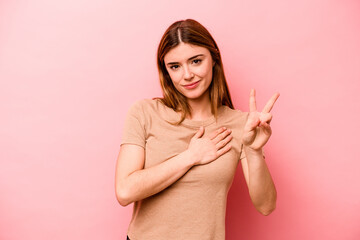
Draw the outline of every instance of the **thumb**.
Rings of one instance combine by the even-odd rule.
[[[249,118],[246,124],[245,129],[247,131],[253,131],[257,127],[259,126],[261,122],[259,118],[257,117],[251,117],[253,118]]]
[[[198,138],[202,136],[204,132],[204,127],[202,126],[201,125],[199,129],[194,136],[194,138]]]

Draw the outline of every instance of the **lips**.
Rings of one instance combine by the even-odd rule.
[[[186,85],[184,85],[185,87],[189,87],[194,85],[200,81],[196,81],[196,82]]]

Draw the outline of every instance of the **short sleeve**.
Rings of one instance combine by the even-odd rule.
[[[120,145],[127,143],[132,144],[138,145],[144,148],[145,148],[145,139],[146,141],[145,134],[145,117],[142,105],[143,102],[140,100],[131,105],[126,115],[124,123],[122,132],[122,136]]]
[[[240,159],[239,157],[240,160],[246,157],[245,152],[243,149],[243,145],[242,143],[241,148]],[[262,151],[264,159],[265,159],[265,151],[263,148]]]

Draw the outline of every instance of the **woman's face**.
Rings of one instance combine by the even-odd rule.
[[[192,99],[196,99],[206,95],[203,94],[206,93],[210,84],[212,80],[212,70],[214,63],[212,59],[211,55],[208,49],[203,47],[198,46],[191,44],[181,42],[181,43],[167,53],[164,58],[164,62],[167,70],[174,85],[176,89],[186,97]],[[195,83],[194,85],[186,86],[186,85]]]

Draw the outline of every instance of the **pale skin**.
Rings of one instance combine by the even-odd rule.
[[[204,128],[200,128],[191,139],[188,149],[176,156],[144,170],[145,154],[145,149],[137,145],[125,144],[121,146],[116,166],[115,187],[116,196],[120,204],[124,206],[156,194],[172,184],[185,174],[192,166],[207,164],[217,159],[231,149],[231,129],[219,128],[204,138]],[[262,155],[262,149],[271,135],[270,123],[272,116],[270,112],[279,94],[275,94],[268,102],[261,113],[256,111],[255,90],[250,93],[250,110],[248,119],[245,125],[242,141],[246,157],[241,161],[251,200],[258,211],[264,215],[268,215],[275,209],[276,199],[276,191],[265,161]],[[209,51],[205,48],[182,43],[165,55],[165,63],[176,63],[176,68],[171,72],[170,67],[175,64],[169,64],[169,73],[178,90],[188,97],[190,105],[194,111],[192,115],[196,118],[203,116],[208,117],[209,109],[209,100],[206,93],[211,80],[209,72],[213,65]],[[202,82],[195,90],[186,90],[182,85],[196,81]],[[196,60],[195,56],[201,55],[200,60]]]
[[[246,157],[242,159],[241,163],[251,199],[254,205],[258,211],[265,215],[269,214],[275,209],[277,196],[276,189],[265,161],[262,154],[263,148],[268,141],[272,133],[270,123],[272,119],[272,115],[270,112],[279,96],[279,93],[275,93],[267,103],[261,112],[257,112],[255,93],[255,89],[252,89],[250,94],[249,107],[250,109],[248,118],[244,128],[244,131],[242,141]]]

